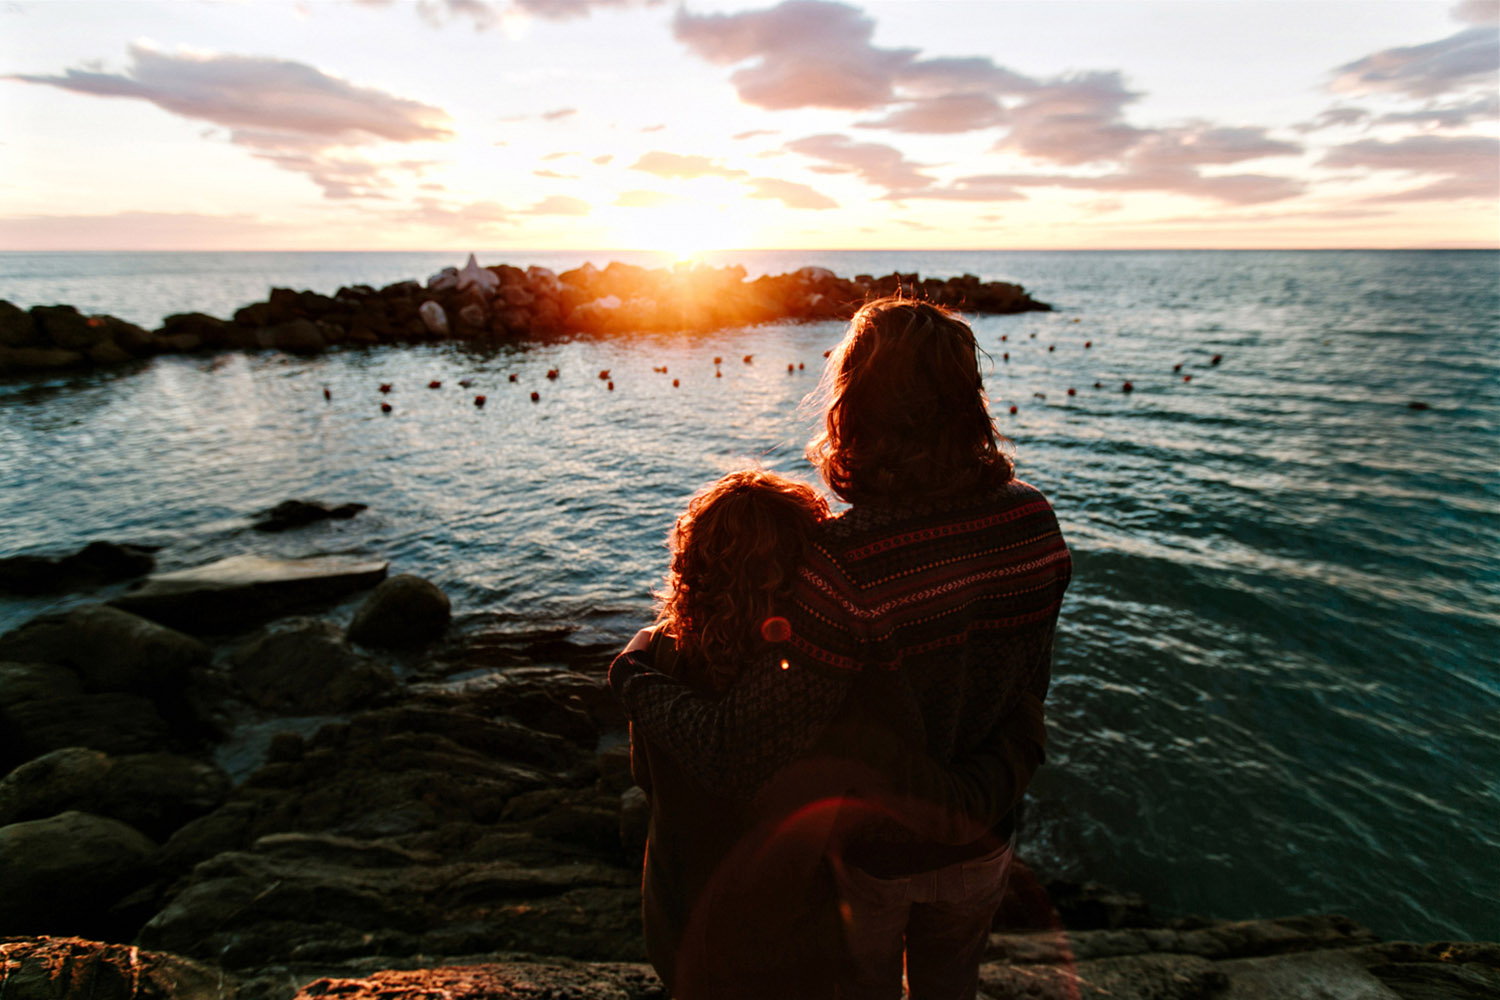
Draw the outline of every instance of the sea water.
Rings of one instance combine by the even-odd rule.
[[[1049,760],[1033,783],[1023,851],[1043,870],[1140,891],[1162,913],[1244,918],[1312,911],[1347,913],[1386,936],[1500,938],[1500,257],[1490,252],[756,253],[721,255],[756,275],[822,264],[844,275],[898,271],[1018,281],[1057,312],[974,319],[996,421],[1013,442],[1020,475],[1052,497],[1076,562],[1058,639],[1049,705]],[[572,628],[578,642],[623,642],[647,617],[665,566],[664,536],[686,495],[725,471],[752,463],[810,478],[802,453],[817,411],[803,404],[842,325],[816,322],[697,334],[577,338],[467,350],[452,345],[341,350],[309,359],[270,353],[162,357],[114,370],[0,381],[0,554],[71,551],[92,538],[161,543],[160,568],[179,568],[242,552],[368,554],[435,581],[453,597],[460,629]],[[331,293],[342,283],[386,284],[462,263],[461,254],[7,254],[0,254],[0,296],[24,305],[64,301],[152,326],[166,313],[196,309],[224,316],[279,284]],[[360,516],[271,537],[248,530],[248,515],[289,497],[369,503]],[[566,267],[649,255],[481,252],[479,262]],[[0,601],[0,629],[76,599]]]

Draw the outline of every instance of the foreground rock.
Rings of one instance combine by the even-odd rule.
[[[157,845],[136,829],[121,822],[71,810],[52,817],[0,827],[0,934],[99,933],[111,904],[151,880]]]
[[[94,541],[75,553],[61,557],[26,555],[0,558],[0,593],[33,594],[84,589],[143,575],[154,569],[154,547]]]
[[[291,499],[259,513],[252,529],[264,532],[282,532],[327,519],[350,519],[368,507],[364,504],[348,503],[332,507],[320,503]]]
[[[113,605],[149,619],[196,634],[232,632],[257,625],[274,618],[331,602],[380,582],[386,576],[388,563],[333,556],[286,561],[253,555],[239,555],[191,569],[153,575],[137,589],[111,601]]]
[[[9,1000],[214,1000],[234,1000],[234,984],[218,970],[174,955],[155,953],[120,944],[105,944],[72,937],[42,937],[0,940],[0,992]]]
[[[39,662],[65,665],[75,670],[88,690],[99,692],[128,692],[146,695],[162,694],[181,687],[192,668],[207,664],[211,651],[197,639],[110,605],[85,605],[60,616],[39,618],[0,638],[0,659],[18,662]]]
[[[420,577],[404,574],[386,579],[376,587],[357,611],[347,631],[351,640],[363,646],[387,648],[411,647],[425,645],[439,638],[447,628],[451,617],[450,601],[440,588]]]
[[[397,682],[389,669],[356,653],[344,638],[343,631],[332,622],[295,617],[275,624],[231,655],[233,677],[243,692],[257,705],[294,714],[323,713],[348,710],[396,688]]]
[[[923,279],[917,273],[845,278],[818,266],[749,280],[744,267],[681,267],[651,269],[614,262],[600,270],[591,264],[558,274],[545,268],[502,265],[482,268],[472,258],[465,269],[449,268],[423,284],[406,280],[378,289],[363,285],[341,288],[333,296],[273,287],[267,300],[243,307],[228,321],[198,313],[173,314],[151,333],[110,316],[82,316],[71,306],[36,306],[27,312],[0,300],[0,374],[112,365],[164,352],[273,349],[312,355],[334,346],[424,342],[437,339],[490,342],[573,333],[605,334],[647,331],[703,331],[770,322],[847,319],[864,301],[899,292],[972,313],[1008,313],[1052,309],[1012,283],[983,281],[975,275]]]

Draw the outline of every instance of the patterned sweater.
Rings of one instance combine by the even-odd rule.
[[[699,783],[732,795],[750,797],[779,769],[810,752],[836,716],[853,705],[914,748],[925,749],[939,764],[952,764],[977,750],[1026,694],[1043,700],[1049,684],[1053,634],[1072,563],[1051,505],[1035,487],[1016,480],[984,494],[932,503],[867,503],[822,524],[784,613],[793,628],[790,640],[769,647],[761,660],[748,665],[723,699],[709,700],[638,662],[615,665],[609,678],[634,725],[650,740],[671,752]]]

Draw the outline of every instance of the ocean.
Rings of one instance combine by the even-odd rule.
[[[1063,610],[1049,701],[1050,757],[1032,786],[1022,851],[1045,871],[1141,892],[1160,914],[1234,918],[1342,911],[1387,937],[1500,939],[1500,284],[1500,256],[1492,252],[751,252],[717,255],[758,275],[820,264],[843,274],[913,272],[1017,281],[1057,312],[975,318],[994,415],[1014,446],[1020,476],[1051,496],[1075,558],[1074,580]],[[577,338],[471,350],[449,345],[342,350],[311,358],[270,354],[162,357],[117,370],[0,381],[0,554],[70,552],[92,538],[159,543],[159,567],[169,570],[239,553],[363,553],[435,581],[451,595],[460,629],[571,628],[576,642],[622,642],[647,619],[666,562],[665,533],[686,496],[725,471],[751,463],[810,478],[802,450],[817,418],[805,401],[842,324],[816,322],[697,334]],[[0,296],[24,306],[64,301],[152,326],[170,311],[229,313],[279,284],[331,293],[343,283],[384,284],[463,264],[466,253],[0,253]],[[361,516],[273,537],[248,531],[248,515],[289,497],[369,503]],[[481,264],[651,263],[649,254],[480,252]],[[0,601],[0,630],[76,599]],[[394,383],[391,415],[380,413],[380,382]]]

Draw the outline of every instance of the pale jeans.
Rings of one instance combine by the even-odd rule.
[[[975,1000],[978,984],[978,968],[1014,856],[1014,841],[981,858],[905,877],[878,878],[852,865],[834,866],[841,898],[846,952],[837,995],[840,1000],[898,1000],[902,995],[903,951],[910,1000]]]

